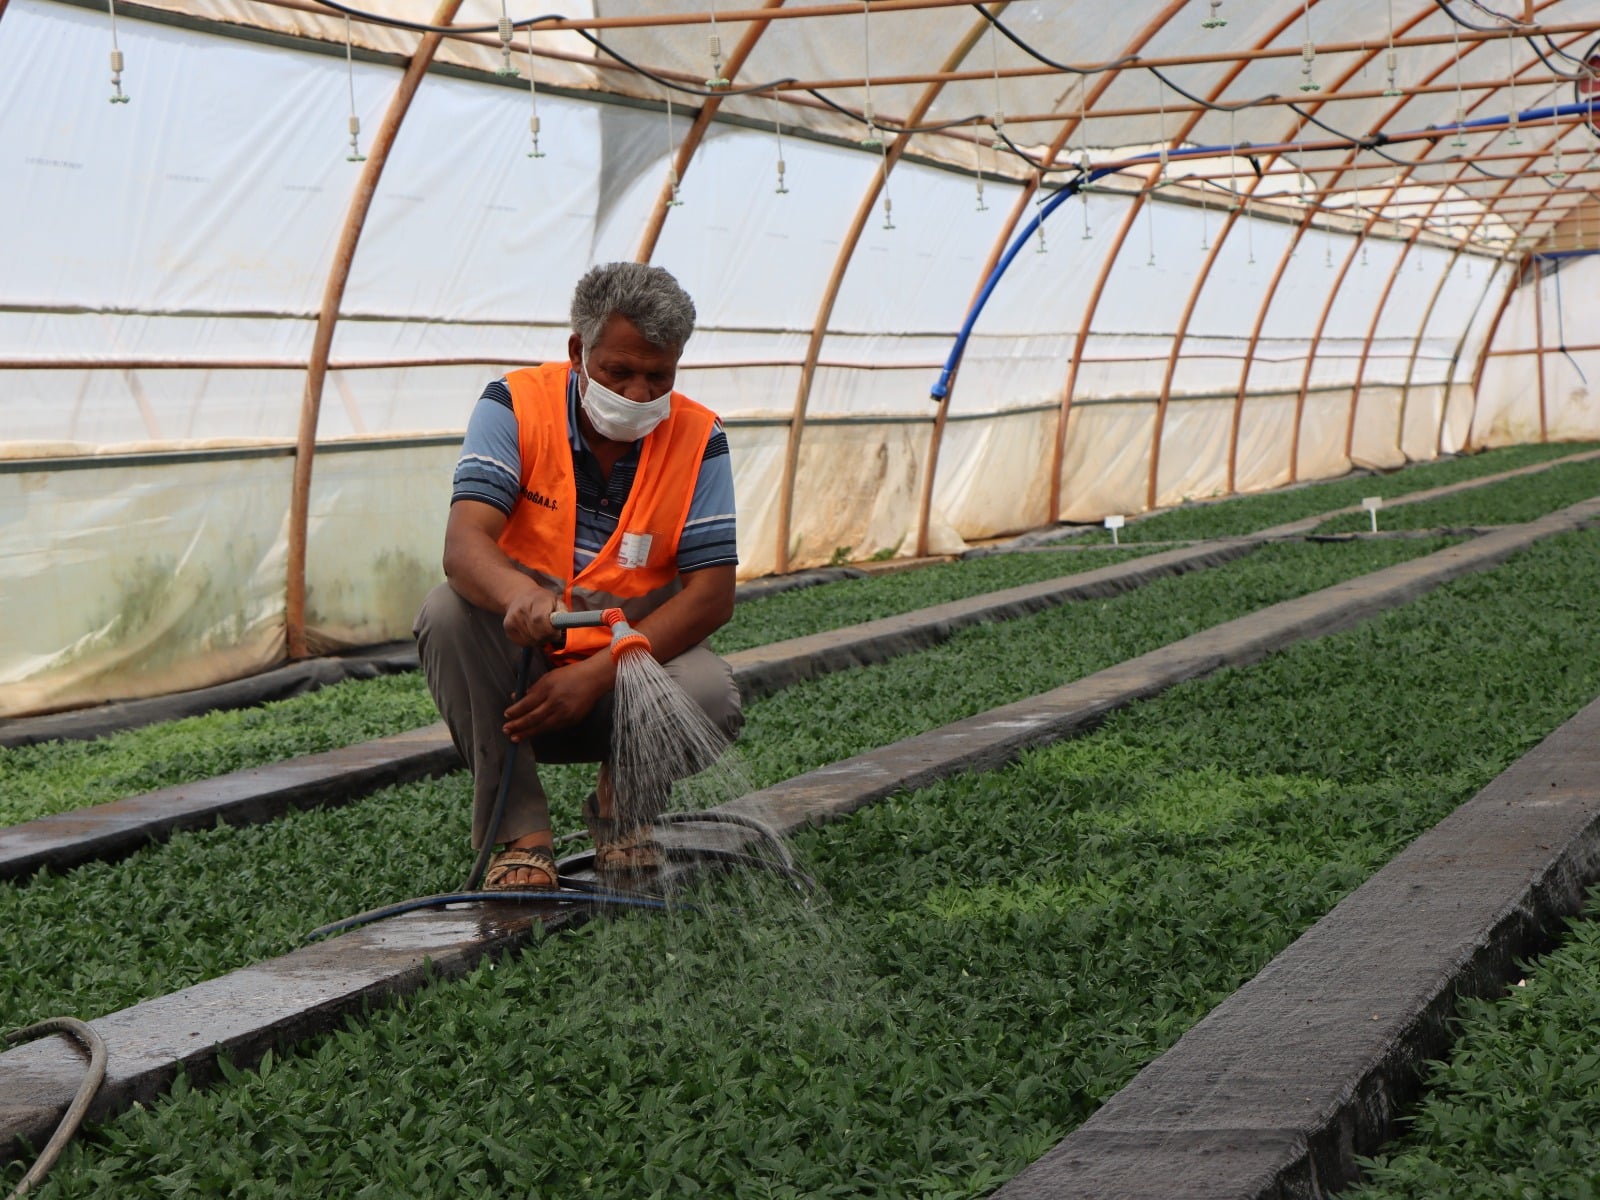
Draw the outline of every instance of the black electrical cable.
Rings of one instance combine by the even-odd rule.
[[[1190,92],[1175,83],[1158,69],[1148,65],[1147,70],[1169,88],[1193,102],[1213,111],[1224,112],[1238,112],[1271,101],[1281,99],[1281,93],[1271,93],[1249,100],[1231,104],[1225,104],[1211,101]]]
[[[1551,273],[1555,281],[1556,301],[1556,309],[1558,321],[1558,349],[1565,355],[1587,388],[1587,378],[1576,360],[1568,350],[1565,340],[1563,307],[1560,278],[1562,263],[1553,260]]]
[[[737,96],[772,90],[783,85],[797,82],[793,76],[765,83],[723,88],[704,88],[669,80],[633,62],[585,29],[569,29],[599,50],[631,70],[665,88],[686,94],[707,97]],[[350,17],[369,23],[423,33],[456,34],[499,33],[499,25],[460,25],[442,26],[379,15],[343,3],[339,0],[318,0],[323,6]],[[548,22],[570,21],[570,15],[556,13],[510,21],[512,30],[526,29]]]
[[[1045,65],[1064,72],[1081,76],[1088,76],[1119,68],[1140,61],[1137,54],[1126,55],[1118,59],[1092,67],[1078,67],[1049,58],[1003,24],[999,18],[991,13],[980,3],[974,3],[971,7],[978,11],[991,25],[1026,54]]]
[[[1292,102],[1288,104],[1289,109],[1302,119],[1347,142],[1354,148],[1367,150],[1398,166],[1409,169],[1415,168],[1418,164],[1418,160],[1402,159],[1380,148],[1388,143],[1388,136],[1380,132],[1362,137],[1356,137],[1336,128]]]
[[[952,128],[986,122],[989,118],[982,113],[931,125],[919,126],[897,125],[874,118],[870,125],[876,129],[898,135],[940,132]],[[817,89],[805,89],[807,93],[831,109],[848,118],[865,125],[869,124],[865,116],[839,104]]]
[[[1446,0],[1434,0],[1435,5],[1460,27],[1479,33],[1502,33],[1529,28],[1527,24],[1509,16],[1487,8],[1473,0],[1468,0],[1479,10],[1508,24],[1510,29],[1476,25],[1466,20],[1455,13]],[[1544,64],[1559,77],[1570,81],[1574,81],[1590,77],[1585,72],[1571,73],[1565,72],[1551,63],[1540,50],[1533,36],[1525,33],[1514,34],[1525,40]],[[1552,51],[1575,62],[1581,62],[1553,45],[1553,41],[1546,35]]]
[[[1461,27],[1475,32],[1486,33],[1502,33],[1506,31],[1502,28],[1477,25],[1463,18],[1454,12],[1447,0],[1434,0],[1435,5],[1449,17],[1456,24]],[[1510,20],[1501,14],[1489,12],[1489,15],[1497,17],[1502,20]],[[1512,23],[1520,26],[1520,21]]]

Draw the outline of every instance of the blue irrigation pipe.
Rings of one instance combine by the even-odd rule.
[[[976,322],[1017,253],[1050,214],[1089,183],[1134,164],[1158,161],[1160,151],[1137,154],[1119,160],[1117,165],[1095,168],[1064,185],[1052,198],[1041,205],[1038,213],[1016,236],[986,280],[969,309],[936,383],[929,392],[934,401],[946,399]],[[1364,139],[1348,138],[1346,144],[1357,147],[1383,144],[1395,140],[1445,134],[1458,130],[1478,130],[1510,124],[1510,114],[1433,126],[1399,135],[1376,135]],[[1515,115],[1520,123],[1577,115],[1595,118],[1594,101],[1525,110]],[[1167,160],[1210,156],[1243,148],[1243,143],[1238,146],[1221,144],[1168,150]],[[1299,143],[1285,142],[1249,147],[1255,153],[1294,150]]]

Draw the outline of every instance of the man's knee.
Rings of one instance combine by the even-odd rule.
[[[696,646],[669,664],[669,672],[712,723],[730,742],[736,739],[743,725],[742,699],[730,665],[703,646]]]

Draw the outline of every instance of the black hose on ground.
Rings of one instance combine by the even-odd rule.
[[[583,906],[640,908],[663,910],[673,907],[664,898],[585,888],[564,886],[558,889],[477,891],[469,890],[415,898],[374,909],[324,925],[308,933],[305,940],[309,942],[386,918],[424,909],[444,907],[456,903],[489,901],[537,902],[563,907]]]
[[[106,1074],[107,1052],[103,1039],[86,1023],[71,1017],[59,1017],[44,1020],[6,1034],[7,1043],[17,1044],[47,1033],[62,1033],[82,1044],[89,1053],[88,1070],[75,1096],[39,1157],[6,1200],[18,1200],[40,1182],[55,1163],[81,1123]]]

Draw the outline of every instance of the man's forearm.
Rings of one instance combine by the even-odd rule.
[[[485,538],[468,536],[453,540],[447,547],[444,563],[446,578],[456,592],[473,605],[503,616],[519,597],[525,596],[530,588],[538,587],[537,582],[517,568],[494,541]]]

